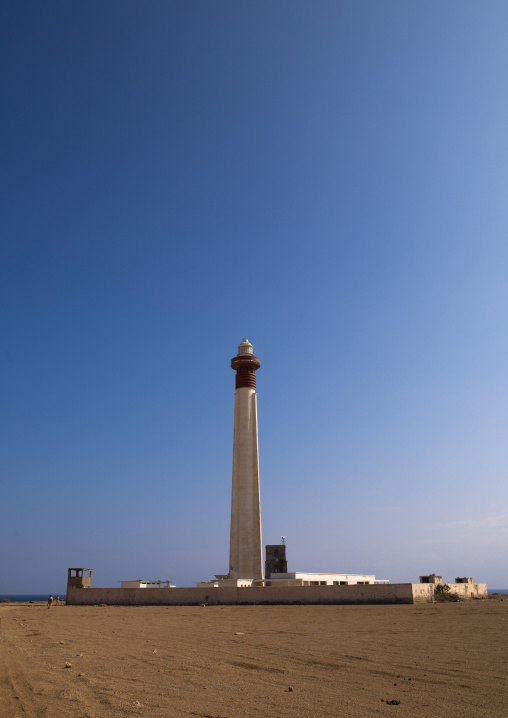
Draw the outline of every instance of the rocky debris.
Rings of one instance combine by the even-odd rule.
[[[72,666],[73,665],[69,662],[66,662],[65,664],[65,668],[71,668]]]
[[[287,692],[293,692],[294,690],[295,689],[291,686],[288,686],[286,693]]]
[[[460,602],[460,597],[456,592],[452,592],[450,586],[446,584],[436,584],[434,590],[434,602]]]
[[[386,700],[386,704],[391,705],[399,705],[400,703],[400,701],[398,700],[392,699],[394,700]]]
[[[244,633],[242,632],[235,632],[234,635],[244,635]]]

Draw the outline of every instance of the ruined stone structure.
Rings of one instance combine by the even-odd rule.
[[[68,579],[67,586],[79,589],[86,588],[90,588],[92,584],[93,569],[79,568],[68,568]]]
[[[420,583],[442,584],[442,576],[439,576],[435,574],[431,574],[429,575],[424,575],[419,577],[420,579]]]
[[[444,583],[442,577],[435,574],[426,575],[420,576],[420,584],[430,584],[433,599],[436,588],[445,585],[449,587],[449,591],[458,595],[460,599],[464,600],[482,598],[487,598],[487,585],[483,583],[475,583],[473,578],[469,577],[457,577],[454,582],[448,582]]]

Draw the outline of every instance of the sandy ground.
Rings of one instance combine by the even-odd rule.
[[[238,716],[394,716],[405,717],[508,717],[508,599],[465,603],[386,606],[88,607],[28,605],[0,605],[0,717],[9,718],[19,716],[93,718],[117,716],[198,716],[204,718],[230,718]]]

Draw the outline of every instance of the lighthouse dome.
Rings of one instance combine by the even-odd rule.
[[[238,347],[238,354],[248,354],[253,355],[253,347],[249,342],[247,338],[244,338],[242,342]]]

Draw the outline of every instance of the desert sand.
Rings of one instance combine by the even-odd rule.
[[[0,606],[0,716],[4,717],[53,717],[96,718],[119,716],[232,718],[238,716],[344,716],[455,717],[508,717],[508,599],[444,604],[363,606],[75,607],[13,604]]]

